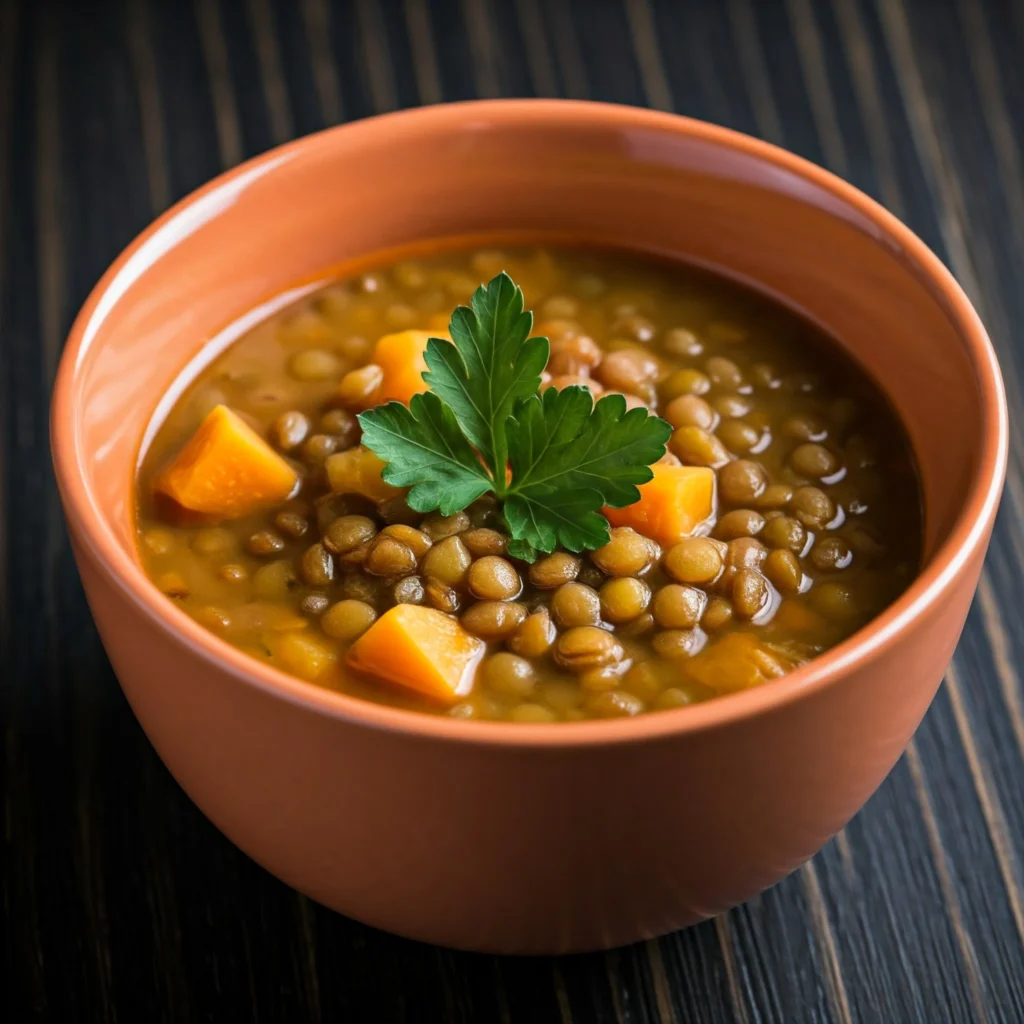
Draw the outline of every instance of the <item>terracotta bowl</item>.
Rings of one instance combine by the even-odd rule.
[[[939,260],[902,224],[854,188],[784,151],[724,129],[673,116],[616,106],[556,101],[497,101],[419,109],[348,125],[286,145],[227,173],[170,210],[127,249],[98,284],[75,323],[61,363],[51,412],[54,461],[76,556],[97,626],[131,706],[162,759],[199,808],[240,848],[289,885],[353,918],[409,937],[466,949],[524,953],[576,951],[614,946],[679,928],[738,903],[779,880],[818,850],[864,803],[896,762],[936,692],[972,600],[1003,482],[1007,443],[1006,403],[993,350],[971,305]],[[465,722],[396,710],[315,688],[249,659],[197,625],[157,591],[141,571],[133,536],[133,474],[155,411],[182,369],[225,326],[338,262],[416,240],[511,230],[550,232],[666,253],[725,270],[789,301],[841,340],[887,391],[907,426],[923,475],[926,562],[918,579],[895,605],[842,645],[778,682],[693,707],[622,720],[552,726]]]

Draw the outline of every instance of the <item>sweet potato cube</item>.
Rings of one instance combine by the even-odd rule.
[[[720,694],[730,693],[760,685],[789,671],[794,666],[783,655],[767,648],[753,635],[746,633],[731,633],[711,644],[684,664],[687,674],[698,682]]]
[[[605,507],[603,514],[613,526],[628,526],[668,547],[691,535],[695,529],[712,515],[714,507],[715,483],[714,471],[707,467],[656,464],[652,467],[654,478],[639,487],[640,499],[631,505],[620,508]]]
[[[475,669],[485,651],[485,644],[465,631],[455,619],[437,610],[410,604],[399,604],[385,613],[354,643],[349,652],[349,663],[355,668],[387,682],[444,703],[454,703],[469,692],[473,684]]]
[[[330,487],[336,493],[358,493],[372,500],[379,501],[398,496],[404,493],[402,488],[396,487],[383,481],[381,474],[386,464],[371,451],[364,447],[358,446],[346,451],[330,455],[324,463]]]
[[[424,356],[428,340],[432,337],[450,338],[447,331],[437,332],[418,330],[408,330],[383,336],[376,343],[372,362],[383,369],[382,382],[374,397],[376,405],[395,399],[407,405],[413,395],[428,390],[421,376],[428,369]]]
[[[283,501],[291,495],[299,481],[296,471],[240,417],[224,405],[217,405],[205,418],[193,436],[158,478],[156,487],[186,509],[218,519],[237,518]]]

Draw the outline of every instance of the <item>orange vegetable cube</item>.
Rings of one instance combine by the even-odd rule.
[[[324,462],[330,488],[336,493],[359,493],[372,500],[380,501],[401,495],[406,491],[383,481],[381,474],[386,463],[365,447],[359,446],[331,455]]]
[[[295,470],[239,416],[223,405],[217,405],[205,418],[195,433],[157,480],[156,487],[186,509],[220,519],[236,518],[286,500],[296,488],[298,476]]]
[[[473,686],[475,669],[486,649],[485,643],[464,630],[455,619],[437,610],[410,604],[398,604],[380,617],[351,647],[348,660],[354,668],[400,687],[411,690],[443,703],[453,703],[467,694]]]
[[[603,514],[613,526],[628,526],[668,547],[691,535],[695,529],[712,515],[714,509],[715,487],[715,473],[710,467],[673,465],[659,463],[652,466],[654,478],[639,487],[640,499],[631,505],[620,508],[605,507]]]
[[[730,633],[714,642],[685,663],[685,670],[691,678],[720,694],[730,693],[760,685],[789,671],[794,666],[781,653],[769,649],[750,633]]]
[[[407,404],[413,395],[428,389],[421,376],[427,369],[424,355],[429,337],[439,337],[451,340],[447,331],[434,332],[419,330],[408,330],[383,336],[376,343],[372,362],[383,369],[383,381],[374,397],[375,405],[394,400]]]

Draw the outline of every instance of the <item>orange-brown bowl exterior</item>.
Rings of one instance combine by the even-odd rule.
[[[285,146],[233,170],[180,203],[135,241],[98,284],[73,327],[59,372],[51,414],[54,461],[78,564],[101,636],[132,708],[166,765],[203,812],[241,848],[282,880],[346,915],[407,936],[461,948],[523,953],[575,951],[613,946],[676,929],[735,904],[777,881],[809,857],[859,809],[893,766],[932,700],[965,620],[989,537],[1005,469],[1008,425],[999,372],[985,330],[954,280],[916,237],[863,194],[812,165],[761,142],[700,122],[631,108],[556,101],[499,101],[426,108],[344,126]],[[153,587],[140,570],[132,536],[133,474],[143,437],[159,401],[185,364],[226,325],[333,264],[392,246],[443,235],[550,232],[667,253],[727,270],[787,299],[840,338],[890,394],[910,432],[924,481],[926,566],[902,600],[849,641],[780,681],[694,707],[632,719],[551,726],[464,722],[400,711],[317,689],[250,660],[195,624]]]

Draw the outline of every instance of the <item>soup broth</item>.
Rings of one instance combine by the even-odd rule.
[[[903,592],[919,567],[921,527],[919,488],[906,435],[877,387],[834,341],[789,309],[720,276],[632,253],[552,246],[423,250],[332,281],[264,320],[206,366],[175,403],[140,461],[137,515],[140,558],[156,585],[196,621],[253,657],[326,688],[401,707],[471,719],[547,722],[623,716],[678,707],[769,682],[850,636]],[[669,421],[673,431],[640,507],[609,510],[610,540],[595,551],[541,553],[533,563],[512,556],[502,506],[489,494],[449,516],[413,511],[400,490],[381,481],[379,460],[360,446],[359,410],[423,388],[419,353],[428,334],[445,334],[453,309],[502,269],[522,288],[536,334],[550,339],[551,353],[541,388],[585,385],[597,399],[613,392]],[[216,441],[234,454],[199,481]],[[674,494],[706,514],[683,528]],[[704,467],[708,474],[678,473],[679,467]]]

